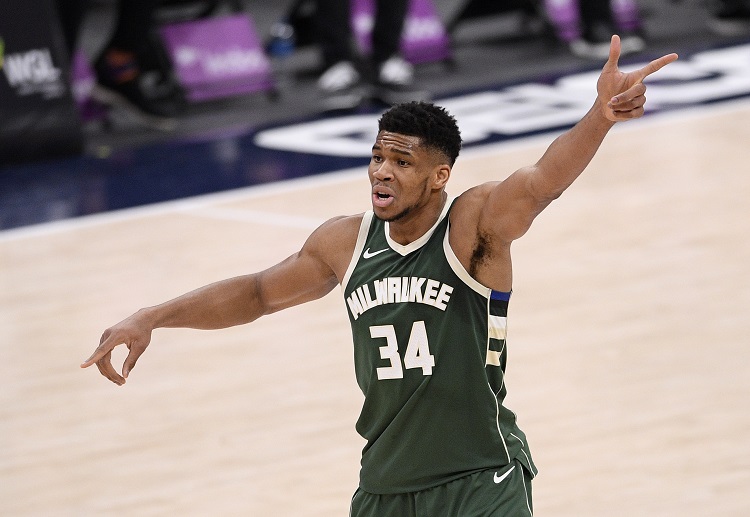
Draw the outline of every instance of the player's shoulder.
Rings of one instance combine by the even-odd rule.
[[[322,224],[311,234],[303,248],[303,252],[315,257],[328,265],[341,281],[355,249],[360,227],[364,214],[333,217]]]
[[[353,238],[355,241],[356,239],[364,216],[364,213],[352,215],[343,215],[330,218],[320,226],[318,230],[323,232],[327,235],[338,237],[345,240]]]
[[[470,188],[457,196],[453,203],[451,210],[451,215],[452,221],[455,217],[476,216],[485,207],[492,191],[500,182],[487,182]]]
[[[317,248],[324,249],[329,252],[336,252],[340,250],[354,249],[364,213],[353,215],[347,215],[332,217],[319,226],[309,237],[307,245]]]

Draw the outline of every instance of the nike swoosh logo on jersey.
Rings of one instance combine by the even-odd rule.
[[[497,472],[495,472],[493,479],[494,483],[497,484],[501,483],[505,478],[509,476],[511,472],[515,469],[515,465],[513,465],[510,469],[500,476],[499,477]]]
[[[364,259],[368,259],[389,250],[389,248],[382,249],[374,252],[370,252],[370,248],[366,249],[362,256]]]

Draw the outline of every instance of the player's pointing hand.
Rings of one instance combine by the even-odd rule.
[[[622,72],[618,67],[618,63],[621,51],[620,37],[614,34],[611,40],[609,57],[603,68],[597,83],[598,100],[602,108],[604,116],[609,120],[615,122],[637,118],[643,115],[644,110],[646,86],[642,83],[645,78],[677,59],[678,55],[674,53],[665,55],[651,62],[640,69],[627,73]]]
[[[152,328],[143,322],[139,317],[143,312],[137,312],[128,318],[108,329],[103,333],[98,346],[90,357],[81,364],[82,369],[95,364],[103,376],[118,385],[124,384],[130,372],[151,341],[151,334]],[[111,361],[111,354],[113,349],[122,344],[126,345],[129,352],[123,364],[121,376],[114,368]]]

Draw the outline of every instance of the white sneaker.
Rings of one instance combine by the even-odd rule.
[[[609,42],[596,42],[590,41],[584,38],[579,38],[569,43],[569,50],[575,55],[582,58],[599,60],[608,58],[609,54]]]
[[[646,48],[646,43],[643,38],[636,34],[621,34],[621,54],[623,55],[641,52]]]
[[[318,87],[325,92],[332,92],[344,90],[353,86],[360,82],[360,74],[352,63],[348,61],[342,61],[328,68],[318,79]]]
[[[414,66],[399,56],[393,56],[379,66],[377,85],[375,93],[375,97],[386,104],[396,104],[413,101],[430,101],[432,96],[429,92],[412,88],[412,84],[414,79]]]
[[[349,110],[355,108],[362,103],[367,95],[367,89],[361,80],[361,76],[352,62],[346,61],[342,61],[328,68],[318,79],[318,86],[323,96],[322,103],[325,110]]]
[[[409,85],[413,82],[414,74],[414,66],[399,56],[393,56],[380,65],[378,79],[381,84],[395,85],[402,86]]]

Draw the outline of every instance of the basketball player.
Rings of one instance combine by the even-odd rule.
[[[506,315],[512,284],[510,244],[528,230],[534,218],[575,180],[590,161],[613,124],[643,115],[645,78],[678,57],[668,54],[631,73],[619,71],[620,40],[613,36],[608,59],[598,80],[596,102],[579,123],[555,140],[536,164],[519,169],[505,180],[479,185],[451,200],[445,189],[462,142],[455,120],[442,108],[422,102],[394,106],[381,117],[369,167],[372,209],[364,214],[333,218],[314,230],[299,252],[265,271],[217,282],[157,306],[145,308],[105,331],[95,352],[81,366],[97,365],[102,375],[121,386],[158,327],[221,328],[251,322],[261,316],[324,296],[340,284],[353,330],[356,378],[366,398],[356,428],[367,441],[362,454],[360,482],[351,503],[352,516],[520,516],[532,514],[531,480],[537,472],[525,436],[517,426],[515,414],[503,406]],[[121,343],[130,348],[120,376],[111,365],[111,351]]]

